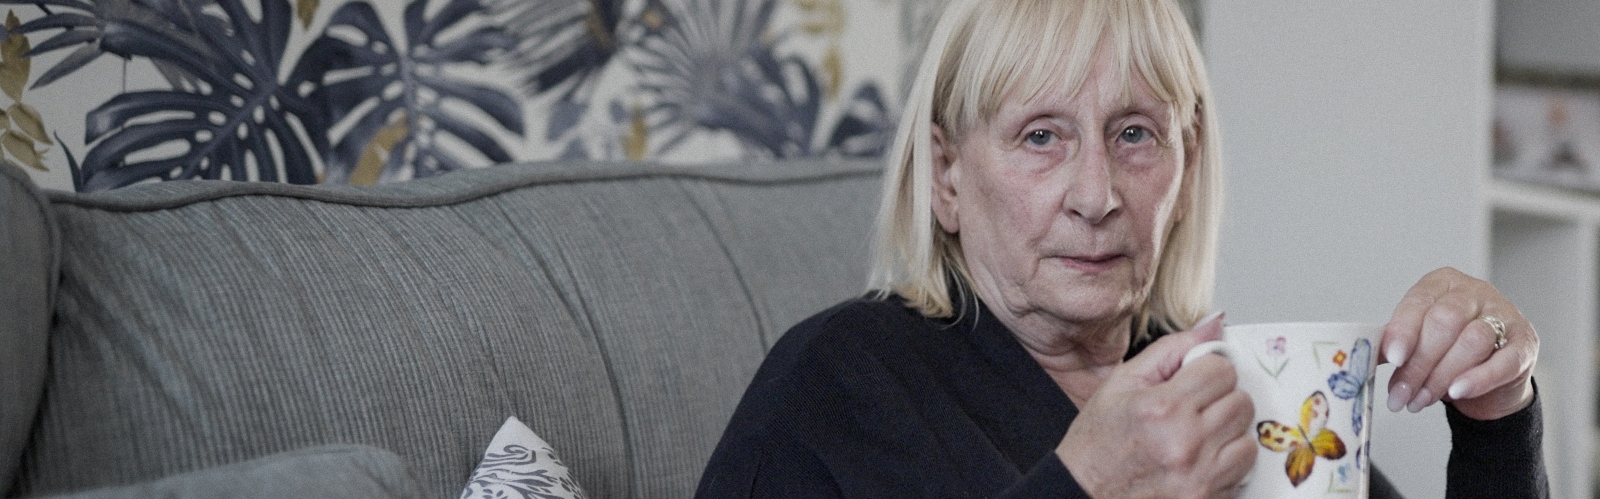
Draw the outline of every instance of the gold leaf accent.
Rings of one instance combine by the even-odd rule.
[[[35,141],[47,145],[53,145],[53,141],[49,138],[44,126],[41,114],[33,107],[24,103],[19,102],[12,105],[5,113],[17,127]]]
[[[0,146],[3,146],[4,150],[24,164],[33,168],[43,171],[49,171],[42,163],[40,153],[34,149],[32,140],[18,133],[13,128],[0,135]]]
[[[636,103],[631,108],[630,134],[623,138],[623,147],[627,160],[636,161],[644,160],[649,150],[649,129],[642,106]]]
[[[811,35],[840,35],[844,29],[845,14],[843,5],[840,0],[794,0],[795,5],[802,11],[805,19],[801,24],[802,30]]]
[[[296,13],[298,18],[301,22],[304,29],[309,29],[311,24],[320,5],[320,0],[296,0]]]
[[[646,27],[651,30],[659,30],[666,24],[666,19],[657,6],[651,6],[641,13],[639,18]]]
[[[10,33],[0,44],[0,88],[15,101],[20,101],[23,90],[30,75],[31,61],[25,54],[32,48],[26,36],[13,31],[21,25],[13,10],[8,12],[5,24]]]
[[[831,101],[836,99],[843,82],[843,66],[840,47],[840,39],[844,30],[847,16],[842,0],[790,0],[802,13],[801,30],[809,35],[823,37],[828,41],[828,48],[819,63],[819,70],[824,90],[824,98]]]
[[[377,183],[385,165],[392,154],[396,154],[395,147],[410,134],[408,122],[405,112],[400,112],[390,123],[379,130],[364,149],[355,169],[351,172],[348,183],[352,185],[372,185]]]
[[[825,98],[830,101],[836,99],[842,85],[843,75],[843,70],[838,41],[833,41],[821,62],[820,67],[824,81]]]

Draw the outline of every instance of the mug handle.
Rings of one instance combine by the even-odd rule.
[[[1215,353],[1227,358],[1228,354],[1226,349],[1227,343],[1221,340],[1214,340],[1201,343],[1191,348],[1184,356],[1180,364],[1180,368],[1185,365],[1204,355]]]

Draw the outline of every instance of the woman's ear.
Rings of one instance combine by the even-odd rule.
[[[933,185],[932,209],[939,224],[946,233],[959,234],[959,227],[957,195],[957,184],[959,180],[959,169],[956,158],[956,150],[940,125],[933,122],[930,136]]]

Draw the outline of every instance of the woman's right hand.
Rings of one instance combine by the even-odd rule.
[[[1228,360],[1216,355],[1206,355],[1182,366],[1182,358],[1192,346],[1221,337],[1221,317],[1215,317],[1187,332],[1168,335],[1149,345],[1143,352],[1114,369],[1093,396],[1085,404],[1055,451],[1079,484],[1092,497],[1233,497],[1256,459],[1256,443],[1249,430],[1254,411],[1249,395],[1236,388],[1236,373]]]

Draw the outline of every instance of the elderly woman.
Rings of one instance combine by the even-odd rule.
[[[702,497],[856,496],[1227,497],[1234,493],[1258,453],[1251,429],[1252,405],[1226,360],[1209,355],[1178,369],[1188,348],[1221,335],[1221,314],[1210,314],[1220,186],[1216,119],[1199,51],[1177,7],[1164,0],[976,0],[956,3],[942,17],[913,89],[886,180],[871,294],[830,308],[792,328],[772,350],[740,404],[699,485]],[[1444,400],[1455,444],[1448,472],[1451,495],[1541,497],[1546,487],[1539,447],[1540,417],[1531,376],[1538,350],[1536,332],[1491,285],[1446,268],[1424,276],[1400,301],[1381,339],[1382,360],[1398,366],[1389,387],[1388,408],[1417,410]],[[1399,496],[1381,474],[1374,477],[1372,498]]]

